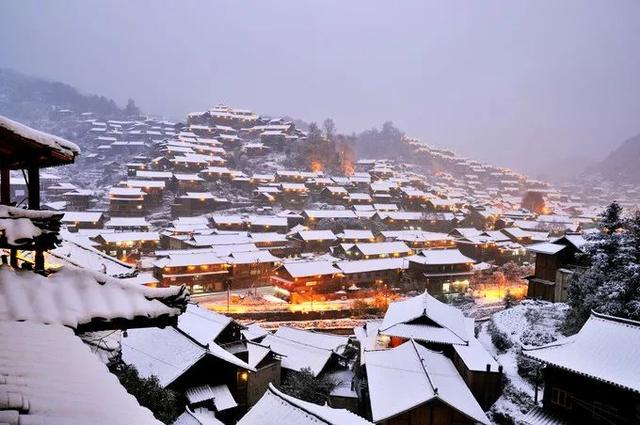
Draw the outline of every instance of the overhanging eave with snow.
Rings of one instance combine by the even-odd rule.
[[[75,158],[80,152],[79,146],[62,138],[38,131],[0,115],[0,168],[11,169],[25,169],[31,167],[43,168],[73,163]]]

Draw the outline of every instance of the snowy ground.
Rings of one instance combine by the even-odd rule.
[[[506,310],[493,314],[490,320],[481,325],[478,338],[481,342],[503,367],[505,376],[507,380],[502,397],[492,407],[490,417],[497,423],[514,423],[534,405],[534,385],[518,374],[517,355],[523,345],[537,346],[563,337],[558,330],[567,310],[566,304],[541,302],[529,300],[525,300],[518,305]],[[498,332],[502,335],[511,343],[511,347],[501,352],[492,341],[492,333]],[[542,397],[542,388],[539,387],[539,401]]]

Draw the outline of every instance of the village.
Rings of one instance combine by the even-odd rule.
[[[220,104],[206,111],[190,113],[182,122],[139,116],[116,120],[88,111],[51,110],[49,126],[72,141],[45,133],[0,116],[0,333],[2,337],[0,381],[0,422],[14,425],[31,423],[250,424],[490,424],[639,423],[640,391],[636,349],[640,344],[640,322],[594,311],[573,337],[561,335],[573,275],[587,269],[588,236],[599,232],[603,212],[613,193],[604,187],[585,192],[551,185],[510,170],[475,161],[403,136],[401,149],[413,160],[357,158],[351,146],[340,144],[328,125],[323,129]],[[154,407],[127,393],[126,378],[133,370],[137,379],[149,379],[154,390],[174,397]],[[637,187],[617,187],[616,198],[624,209],[638,208]],[[329,146],[330,158],[313,149]],[[81,398],[83,408],[68,409]]]

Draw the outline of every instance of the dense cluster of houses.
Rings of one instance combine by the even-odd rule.
[[[292,292],[357,296],[359,290],[385,286],[396,287],[401,279],[410,279],[434,294],[465,293],[477,265],[533,262],[536,244],[548,244],[567,234],[577,234],[593,225],[595,211],[542,183],[508,170],[469,160],[406,138],[404,143],[440,171],[425,176],[418,167],[384,160],[362,159],[353,164],[351,175],[329,175],[300,163],[298,168],[283,166],[282,158],[307,135],[290,121],[263,117],[253,112],[220,105],[207,111],[189,114],[185,124],[156,119],[110,120],[89,115],[76,117],[74,124],[85,130],[87,150],[84,161],[93,161],[120,170],[109,175],[113,184],[89,189],[76,186],[59,175],[42,173],[43,207],[63,213],[63,250],[97,250],[114,260],[134,266],[147,283],[162,286],[185,284],[194,293],[275,285]],[[544,195],[547,203],[543,212],[522,209],[522,194],[533,191]],[[24,177],[13,173],[11,181],[12,196],[20,197],[26,189]],[[530,295],[543,297],[541,288]]]
[[[177,392],[183,410],[175,424],[239,424],[314,423],[341,424],[490,424],[486,412],[502,393],[503,369],[476,338],[474,320],[433,296],[466,290],[476,263],[525,262],[535,257],[535,274],[529,278],[529,296],[554,301],[565,300],[567,277],[580,265],[580,252],[585,240],[580,234],[594,223],[585,210],[556,201],[543,213],[521,209],[511,193],[534,188],[507,170],[497,171],[432,149],[428,152],[474,173],[463,186],[452,175],[442,173],[431,179],[387,161],[360,161],[353,176],[331,177],[305,171],[279,170],[242,185],[270,204],[249,212],[221,211],[211,183],[234,187],[241,172],[221,173],[229,144],[258,143],[246,134],[258,134],[272,150],[281,150],[305,135],[281,120],[265,120],[251,112],[218,107],[188,117],[188,127],[162,140],[141,143],[159,156],[139,158],[143,162],[128,164],[127,178],[108,189],[108,211],[88,197],[80,210],[68,209],[67,190],[78,191],[52,173],[46,180],[39,169],[72,163],[80,151],[74,144],[0,117],[0,306],[0,358],[0,423],[159,423],[110,374],[102,362],[117,355],[143,377],[157,376],[159,386]],[[527,423],[561,423],[578,418],[585,423],[633,423],[638,421],[640,371],[637,366],[640,323],[594,313],[579,334],[546,346],[523,349],[523,355],[544,365],[544,402],[525,417]],[[380,285],[397,285],[402,277],[420,283],[425,292],[390,304],[382,320],[368,320],[347,336],[282,326],[271,332],[254,323],[247,325],[189,302],[189,292],[211,291],[271,284],[292,292],[353,293]],[[321,406],[282,393],[279,384],[301,372],[330,379],[337,384]],[[125,122],[102,126],[90,120],[99,138],[158,132]],[[494,178],[498,192],[492,193],[483,185],[468,182]],[[153,210],[172,215],[164,221],[151,216]],[[272,195],[289,189],[297,193],[290,198]],[[259,187],[279,189],[265,198]],[[22,181],[11,170],[25,170]]]

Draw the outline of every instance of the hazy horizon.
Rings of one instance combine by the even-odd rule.
[[[341,132],[361,131],[391,120],[409,135],[433,145],[450,148],[463,155],[539,175],[554,167],[574,167],[606,155],[625,140],[640,132],[640,29],[640,1],[434,2],[321,2],[298,1],[230,3],[195,1],[177,2],[38,2],[30,0],[0,4],[0,37],[11,41],[0,44],[0,65],[23,73],[69,83],[84,92],[110,96],[122,106],[130,96],[145,112],[183,120],[187,112],[203,110],[220,102],[270,115],[286,115],[312,122],[332,117]]]

